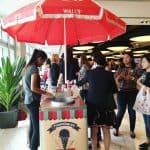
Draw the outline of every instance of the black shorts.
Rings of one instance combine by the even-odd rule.
[[[88,124],[90,126],[96,125],[99,126],[103,126],[110,127],[114,125],[115,121],[115,114],[114,110],[110,110],[104,111],[99,110],[96,105],[91,104],[87,104],[87,108]]]

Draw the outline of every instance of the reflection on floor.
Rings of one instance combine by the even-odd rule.
[[[131,139],[129,135],[129,127],[128,118],[128,114],[126,113],[125,117],[122,123],[122,125],[120,129],[120,135],[119,137],[115,137],[112,135],[111,149],[109,150],[138,150],[138,145],[144,141],[145,141],[145,133],[142,115],[137,113],[137,121],[136,128],[135,133],[136,131],[136,137],[135,139]],[[26,121],[21,121],[19,122],[17,127],[16,128],[8,129],[0,129],[0,150],[29,150],[29,148],[27,146],[27,127],[29,123],[28,120],[24,120]],[[103,142],[101,142],[101,150],[104,150]]]

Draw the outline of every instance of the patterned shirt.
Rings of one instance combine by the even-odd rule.
[[[137,78],[140,76],[141,72],[142,71],[137,68],[127,67],[122,67],[124,68],[119,68],[115,74],[115,78],[117,81],[118,89],[122,91],[129,91],[136,90],[136,82]]]

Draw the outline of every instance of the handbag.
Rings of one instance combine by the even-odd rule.
[[[150,94],[149,90],[146,90],[145,92],[144,88],[141,88],[138,93],[136,97],[136,99],[135,103],[133,107],[134,110],[143,114],[150,115]]]

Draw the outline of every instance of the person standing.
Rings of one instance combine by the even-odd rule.
[[[92,150],[97,150],[97,140],[98,128],[101,127],[103,132],[104,138],[104,142],[105,150],[109,150],[110,146],[111,139],[110,134],[110,127],[113,126],[115,117],[114,112],[115,105],[114,104],[114,99],[113,94],[118,92],[117,91],[117,87],[112,73],[107,71],[106,72],[104,67],[106,62],[104,57],[103,54],[97,52],[93,54],[94,68],[90,70],[88,70],[85,76],[81,81],[77,82],[78,87],[79,86],[87,82],[89,83],[89,85],[87,97],[87,108],[88,124],[90,126],[91,130],[91,132]]]
[[[71,81],[73,80],[77,80],[78,78],[78,73],[80,68],[79,67],[78,61],[75,57],[74,59],[73,56],[72,51],[73,51],[72,47],[68,46],[67,51],[67,60],[64,60],[64,58],[62,60],[61,59],[59,66],[60,64],[60,73],[58,81],[61,82],[62,82],[63,79],[63,81],[64,85],[66,81],[65,80],[65,66],[66,68],[65,64],[65,61],[67,61],[67,80]],[[63,54],[63,58],[64,56]]]
[[[25,93],[25,98],[24,102],[29,112],[30,119],[29,136],[29,146],[31,150],[37,150],[39,145],[39,109],[41,97],[42,94],[49,96],[53,96],[52,94],[40,89],[40,79],[38,67],[42,66],[45,61],[47,60],[47,56],[45,52],[41,50],[35,49],[31,57],[31,58],[25,68],[25,72],[23,78],[23,86]]]
[[[144,56],[143,54],[142,61],[142,67],[145,71],[142,75],[137,81],[137,85],[140,89],[141,88],[143,87],[145,91],[149,90],[150,92],[150,54],[145,54]],[[147,141],[139,145],[139,148],[142,150],[148,150],[148,149],[150,146],[150,115],[143,114],[143,117],[145,125],[145,129],[147,140]],[[149,100],[150,102],[150,99]]]
[[[59,61],[59,55],[57,54],[53,54],[51,60],[51,66],[50,70],[51,78],[51,85],[52,87],[56,87],[57,85],[58,80],[60,72]]]
[[[134,105],[137,93],[136,83],[137,77],[136,65],[135,65],[132,53],[128,52],[125,52],[123,56],[123,63],[120,68],[119,67],[117,71],[115,74],[115,79],[118,87],[117,100],[118,109],[116,117],[116,122],[114,126],[115,128],[114,135],[117,136],[119,135],[119,128],[121,124],[122,120],[126,110],[126,107],[128,107],[129,118],[130,122],[130,134],[131,138],[135,138],[135,136],[136,136],[134,132],[136,119],[136,114],[134,109],[133,111],[133,105]]]
[[[80,61],[80,69],[78,75],[78,81],[82,80],[84,77],[88,69],[89,70],[90,69],[90,65],[86,57],[87,56],[83,54],[82,56],[81,54]],[[83,101],[84,100],[86,102],[87,95],[88,91],[88,87],[89,87],[88,83],[86,83],[80,87],[80,95]]]

